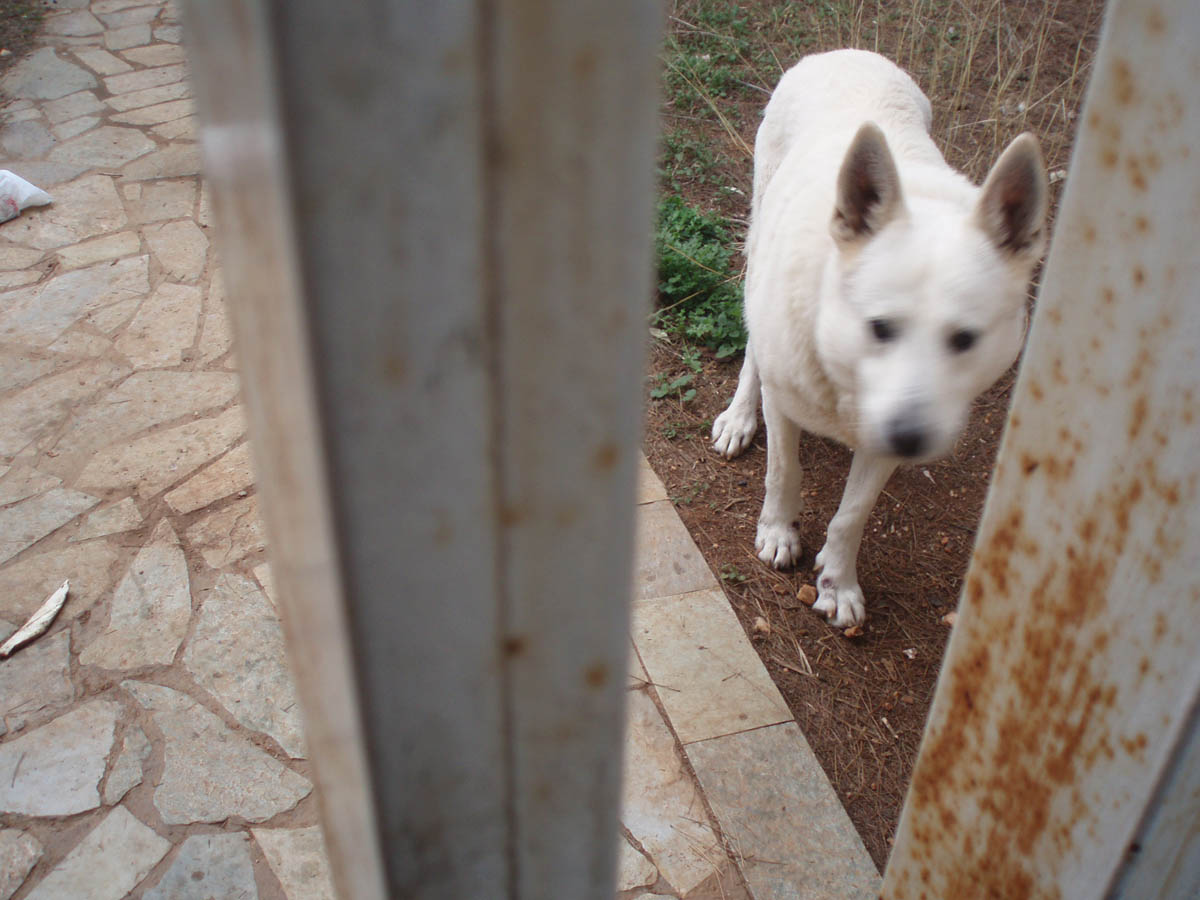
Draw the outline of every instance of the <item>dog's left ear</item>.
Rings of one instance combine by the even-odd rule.
[[[1048,202],[1048,182],[1038,142],[1032,134],[1026,132],[1014,139],[1000,156],[985,180],[976,213],[977,222],[997,248],[1012,255],[1039,256],[1044,246],[1043,234]]]
[[[898,172],[883,132],[873,122],[866,122],[860,127],[845,156],[838,176],[836,205],[830,228],[833,236],[840,244],[848,244],[874,234],[904,209]]]

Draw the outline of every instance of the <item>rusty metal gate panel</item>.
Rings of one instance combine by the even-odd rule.
[[[1152,840],[1169,857],[1189,844],[1169,827],[1141,829],[1161,804],[1160,783],[1197,754],[1182,746],[1200,690],[1200,303],[1200,93],[1200,4],[1190,0],[1151,3],[1116,0],[1109,10],[1028,346],[959,614],[882,891],[885,898],[1093,898],[1111,891],[1136,840]],[[1173,820],[1194,828],[1198,798],[1193,794]],[[1143,892],[1165,884],[1166,871],[1143,882]],[[1185,883],[1160,896],[1196,896]]]

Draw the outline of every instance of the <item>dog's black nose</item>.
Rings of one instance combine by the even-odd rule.
[[[906,419],[900,419],[892,422],[888,429],[888,442],[893,452],[898,456],[910,458],[919,456],[926,451],[929,444],[928,435],[922,427]]]

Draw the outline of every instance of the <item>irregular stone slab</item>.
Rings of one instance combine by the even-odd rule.
[[[186,633],[191,615],[190,584],[186,560],[175,533],[165,518],[154,530],[149,544],[140,551],[114,593],[109,623],[105,631],[80,652],[79,663],[111,669],[131,669],[154,664],[170,665]]]
[[[269,563],[265,563],[254,568],[253,573],[268,599],[274,608],[278,609],[278,603],[275,591],[275,584],[273,574]]]
[[[105,107],[96,97],[95,93],[89,90],[75,93],[60,99],[43,104],[42,110],[51,123],[57,124],[68,120],[102,111]]]
[[[11,304],[0,316],[0,336],[21,342],[28,346],[47,346],[59,338],[76,320],[112,303],[142,297],[148,290],[147,257],[142,256],[71,271],[34,286],[9,293]]]
[[[41,857],[43,850],[41,843],[31,835],[16,828],[7,828],[0,831],[0,900],[8,900],[24,882],[28,874]]]
[[[145,23],[128,25],[117,28],[111,28],[105,34],[104,42],[108,50],[119,51],[134,47],[138,47],[149,43],[151,39],[151,30],[149,25]]]
[[[188,96],[189,88],[186,82],[180,81],[175,83],[112,96],[105,101],[111,108],[120,112],[156,105]]]
[[[39,471],[24,463],[15,463],[0,476],[0,506],[10,504],[61,485],[61,479]],[[5,413],[0,412],[0,418]]]
[[[204,599],[196,627],[184,656],[184,662],[198,684],[207,690],[246,728],[271,735],[292,758],[304,758],[305,748],[299,706],[286,660],[284,640],[278,616],[262,592],[249,580],[241,576],[225,574]]]
[[[659,501],[638,506],[635,545],[635,599],[642,599],[676,595],[691,591],[718,586],[716,579],[679,517],[670,501]]]
[[[153,126],[152,131],[156,134],[168,140],[183,140],[192,141],[197,140],[198,132],[198,126],[196,116],[191,115]]]
[[[15,455],[44,433],[58,428],[69,417],[72,407],[118,380],[128,370],[106,360],[87,361],[71,369],[45,378],[0,401],[0,455]]]
[[[174,178],[199,175],[202,170],[200,151],[197,143],[171,143],[165,148],[128,164],[121,172],[125,178],[136,180]]]
[[[142,231],[154,255],[162,265],[168,277],[181,281],[194,281],[202,274],[205,264],[209,242],[203,231],[190,219],[161,225],[147,226]]]
[[[249,554],[265,549],[265,537],[257,507],[257,498],[252,496],[203,518],[188,529],[186,534],[190,545],[200,551],[208,565],[217,569],[226,568]]]
[[[80,474],[77,483],[101,490],[132,487],[141,497],[151,497],[183,478],[239,441],[245,433],[245,421],[241,407],[235,407],[215,417],[191,422],[152,434],[124,445],[109,448],[98,453]]]
[[[162,26],[154,29],[154,36],[156,40],[172,43],[180,43],[182,38],[182,29],[178,26]]]
[[[76,491],[61,488],[57,488],[23,501],[0,511],[0,563],[7,561],[82,513],[99,503],[99,498]]]
[[[0,247],[0,270],[24,269],[37,263],[44,254],[41,250],[15,246]]]
[[[0,344],[0,371],[4,372],[5,386],[8,392],[24,386],[58,368],[63,368],[74,363],[56,354],[34,348]],[[7,302],[7,298],[3,298],[3,302]]]
[[[143,900],[255,900],[258,896],[249,846],[249,837],[246,833],[193,835],[184,842],[177,857],[157,885],[143,894]]]
[[[39,121],[27,120],[8,124],[0,132],[0,148],[10,160],[41,158],[56,142],[46,126]]]
[[[95,264],[100,261],[114,259],[139,253],[141,249],[141,242],[137,232],[127,231],[99,238],[79,244],[65,246],[59,249],[58,256],[60,263],[64,269],[74,269]]]
[[[661,599],[635,602],[633,611],[632,636],[642,661],[680,741],[685,743],[793,720],[793,716],[745,634],[721,588]]]
[[[175,120],[194,114],[195,109],[193,101],[189,99],[182,99],[136,109],[112,115],[111,120],[119,123],[144,126],[152,125]]]
[[[75,617],[93,606],[97,599],[109,590],[115,578],[110,572],[119,555],[117,550],[101,540],[84,544],[72,545],[27,557],[0,570],[0,612],[13,621],[23,622],[66,580],[70,580],[70,591],[65,605],[58,617],[59,621]]]
[[[116,807],[28,894],[26,900],[122,900],[170,850],[171,844],[140,821],[124,807]]]
[[[104,31],[103,25],[89,12],[84,9],[72,12],[48,16],[44,19],[43,26],[44,30],[50,34],[79,37],[99,34]]]
[[[195,204],[195,182],[191,180],[155,182],[145,184],[136,182],[124,185],[123,192],[130,210],[131,221],[141,223],[181,218],[192,215]]]
[[[74,119],[54,127],[55,138],[60,141],[66,141],[86,131],[99,124],[100,118],[93,116],[86,116]]]
[[[94,13],[100,16],[105,16],[134,7],[151,5],[157,10],[160,4],[156,3],[148,3],[147,0],[94,0],[91,6]]]
[[[6,290],[14,287],[18,287],[38,281],[42,275],[41,271],[33,270],[32,271],[16,272],[6,272],[0,273],[0,290]]]
[[[107,338],[87,332],[77,328],[73,328],[54,342],[48,349],[79,358],[90,358],[94,359],[106,355],[113,343]]]
[[[619,841],[617,891],[625,891],[654,884],[658,878],[658,871],[655,865],[628,842],[625,838],[621,837]]]
[[[664,486],[650,465],[644,454],[639,453],[639,461],[637,481],[637,496],[636,501],[639,505],[661,500],[667,500],[668,496]]]
[[[226,373],[161,371],[135,372],[115,388],[94,401],[85,412],[72,422],[53,447],[65,466],[75,464],[70,457],[82,453],[90,454],[154,426],[203,410],[222,407],[237,395],[238,377]]]
[[[228,315],[223,277],[219,268],[212,275],[205,311],[202,336],[198,345],[198,351],[202,361],[211,362],[228,353],[232,346],[232,335]]]
[[[88,314],[84,319],[87,324],[108,334],[115,332],[127,323],[137,311],[142,301],[142,297],[134,297],[107,305]]]
[[[70,538],[70,542],[78,542],[132,530],[140,526],[143,520],[142,516],[132,498],[126,498],[118,503],[90,514],[81,527],[77,534]]]
[[[248,488],[254,483],[250,457],[250,447],[248,443],[236,447],[220,459],[165,496],[168,505],[176,512],[182,514],[201,509],[220,499]]]
[[[0,745],[0,812],[40,816],[70,815],[100,806],[98,784],[104,773],[105,762],[112,746],[119,705],[96,699],[26,734]]]
[[[54,188],[53,194],[57,194],[61,185],[70,181],[88,170],[91,166],[85,164],[41,161],[20,161],[13,164],[10,169],[26,180],[48,190]],[[29,214],[29,209],[21,218]],[[50,208],[43,206],[43,211]],[[16,223],[21,220],[11,220]]]
[[[102,126],[57,146],[49,154],[49,161],[73,164],[85,164],[89,168],[114,169],[153,151],[157,145],[137,129],[112,126]]]
[[[252,828],[255,840],[262,849],[271,869],[279,880],[289,900],[331,900],[334,896],[325,843],[319,825],[302,828],[284,829]]]
[[[113,75],[132,71],[132,66],[101,48],[88,48],[78,48],[73,51],[75,56],[89,68],[101,75]]]
[[[160,6],[156,5],[136,7],[121,11],[105,14],[100,17],[109,29],[118,29],[137,24],[149,24],[157,17],[160,10]]]
[[[105,78],[105,86],[111,94],[124,94],[183,81],[187,75],[185,65],[179,64],[120,74]]]
[[[198,329],[201,306],[201,293],[198,287],[163,282],[140,307],[132,322],[116,343],[116,348],[138,369],[178,366],[182,361],[184,352],[194,344]]]
[[[121,684],[145,707],[151,710],[164,739],[164,770],[153,800],[166,825],[223,821],[233,815],[253,822],[263,822],[291,808],[311,792],[312,784],[228,729],[221,720],[187,696],[172,689],[144,682],[126,681]]]
[[[131,726],[124,735],[121,750],[110,771],[102,792],[104,805],[113,805],[120,801],[126,793],[143,780],[143,764],[151,752],[151,744],[142,729],[136,726]]]
[[[27,716],[44,709],[53,709],[67,705],[74,699],[74,690],[70,677],[70,634],[68,630],[61,630],[48,637],[43,636],[15,653],[0,665],[0,716],[11,731]]]
[[[58,57],[53,48],[45,47],[36,51],[17,63],[0,80],[0,90],[9,97],[39,100],[52,100],[98,85],[95,77],[88,72]]]
[[[127,224],[124,208],[114,186],[112,177],[91,174],[55,188],[53,204],[26,211],[21,217],[6,224],[6,236],[16,242],[38,249],[46,250],[80,242],[94,236],[117,230]],[[89,168],[94,164],[89,162],[85,167]]]
[[[881,880],[868,853],[810,748],[793,722],[689,745],[686,751],[724,833],[741,854],[743,876],[758,900],[841,900],[845,898],[877,898]]]
[[[723,855],[704,809],[703,801],[676,748],[675,740],[647,693],[631,690],[627,695],[627,732],[625,750],[621,821],[654,861],[662,874],[682,897],[713,873],[712,859],[718,859]]]
[[[178,44],[162,43],[124,51],[121,55],[130,61],[146,67],[163,66],[184,63],[185,59],[184,48]]]

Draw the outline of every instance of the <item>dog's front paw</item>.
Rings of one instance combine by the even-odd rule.
[[[845,586],[830,574],[822,574],[818,581],[818,598],[813,606],[814,610],[824,615],[834,627],[841,628],[863,624],[866,619],[865,600],[859,586],[855,581]]]
[[[759,522],[756,538],[756,550],[759,559],[778,569],[788,568],[798,562],[802,551],[801,538],[798,528],[793,525],[769,525]]]
[[[750,445],[757,428],[757,417],[755,409],[751,409],[749,413],[731,406],[715,419],[712,431],[713,444],[716,451],[727,458],[731,459],[739,455]]]

